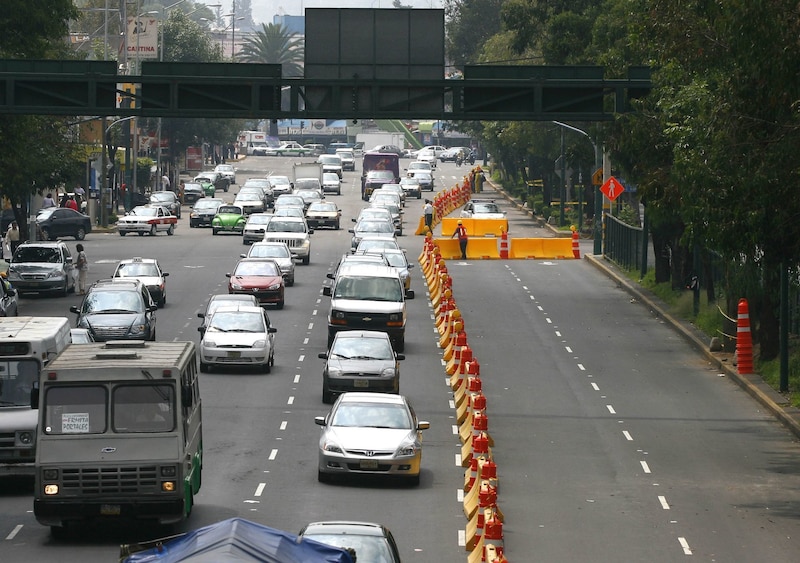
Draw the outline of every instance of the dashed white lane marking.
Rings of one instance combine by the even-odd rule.
[[[606,405],[607,408],[611,415],[612,414],[616,414],[616,412],[612,405]]]
[[[596,383],[592,382],[590,384],[595,391],[599,391],[599,387]]]
[[[294,396],[290,396],[288,399],[287,403],[288,405],[292,405],[294,402]]]
[[[631,441],[633,441],[633,439],[630,433],[626,430],[622,432],[626,439],[626,440]]]
[[[300,374],[296,374],[293,381],[295,384],[299,383],[300,379]]]
[[[261,496],[266,486],[266,483],[259,483],[259,484],[255,492],[254,496],[258,497]]]
[[[311,331],[313,329],[314,323],[312,322],[313,323],[309,323],[307,330]]]
[[[280,430],[284,430],[287,428],[288,424],[288,422],[286,421],[282,421],[279,428]]]
[[[461,547],[465,547],[466,545],[466,534],[465,530],[458,530],[458,546]]]
[[[272,449],[268,458],[268,460],[273,461],[276,459],[278,451],[277,449]]]
[[[309,339],[307,336],[305,339],[304,337],[303,344],[305,345],[309,343]]]
[[[458,435],[459,433],[459,429],[458,425],[452,425],[452,431],[453,435]]]
[[[461,454],[459,453],[455,455],[455,462],[456,466],[461,467],[462,459]]]
[[[692,555],[692,552],[690,547],[687,541],[684,537],[679,537],[678,540],[682,547],[685,555]]]
[[[641,463],[640,464],[644,473],[649,474],[651,473],[651,471],[647,462],[643,460],[639,462]]]
[[[578,362],[577,367],[582,371],[586,371],[586,369],[584,365],[579,363]]]
[[[312,316],[316,316],[318,314],[318,310],[316,309],[315,308],[312,312]]]
[[[298,359],[299,363],[300,362],[304,361],[305,357],[305,355],[300,355]]]
[[[665,496],[658,496],[658,499],[661,505],[664,510],[669,510],[670,508]]]
[[[548,317],[545,318],[547,319],[545,319],[548,324],[552,324],[552,320]]]
[[[463,489],[459,488],[458,490],[457,488],[457,501],[461,503],[463,503],[464,497],[465,496],[464,493]]]
[[[565,350],[569,353],[572,353],[572,349],[568,346],[565,346]]]
[[[22,528],[24,526],[20,524],[15,526],[13,530],[7,535],[5,539],[8,540],[13,540],[14,538],[19,532]]]

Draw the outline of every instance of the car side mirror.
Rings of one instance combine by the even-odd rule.
[[[332,288],[328,286],[324,286],[326,287],[323,287],[323,295],[327,296],[331,296],[332,294]]]
[[[7,288],[6,290],[6,294],[9,296],[15,296],[17,293],[15,289],[11,288]]]
[[[405,359],[405,355],[403,354],[396,354],[396,360],[403,360]]]
[[[323,352],[318,354],[318,358],[323,359],[327,359],[328,357],[328,356],[327,352]]]
[[[202,319],[203,318],[205,317],[205,314],[203,313],[197,313],[197,317]]]
[[[232,277],[231,276],[231,273],[227,273],[224,275],[228,278]]]
[[[272,334],[277,333],[277,328],[271,327],[268,328],[268,333]]]
[[[168,277],[169,275],[169,273],[163,272],[162,271],[162,276],[164,277]]]
[[[315,424],[322,426],[326,426],[325,417],[319,416],[317,417],[315,417]]]
[[[415,295],[415,291],[410,289],[405,291],[405,298],[408,299],[414,299]]]
[[[73,313],[78,314],[80,313],[79,308],[76,306],[70,306],[69,310]]]

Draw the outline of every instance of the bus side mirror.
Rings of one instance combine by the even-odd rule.
[[[188,385],[181,385],[181,403],[184,408],[189,408],[193,407],[193,400],[192,387]]]
[[[39,383],[35,381],[31,390],[30,401],[30,405],[31,409],[38,410],[39,404]]]

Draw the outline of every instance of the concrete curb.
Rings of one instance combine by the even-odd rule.
[[[689,323],[673,317],[667,312],[664,304],[648,291],[633,283],[612,263],[597,255],[583,255],[584,259],[611,279],[615,280],[625,291],[641,302],[647,305],[652,313],[665,320],[688,342],[722,373],[736,383],[771,413],[798,438],[800,438],[800,409],[792,406],[786,398],[770,386],[758,374],[740,375],[734,366],[735,356],[731,353],[714,353],[709,350],[709,337]],[[556,236],[567,236],[535,217],[532,211],[526,208],[497,185],[487,179],[487,183],[520,211],[550,230]]]

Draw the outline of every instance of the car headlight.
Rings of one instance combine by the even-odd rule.
[[[217,347],[216,343],[217,342],[205,339],[201,342],[203,347],[213,348]]]
[[[265,348],[266,346],[266,340],[258,340],[254,342],[252,347],[255,348]]]
[[[391,321],[398,321],[402,320],[402,314],[400,313],[393,313],[389,315],[388,320]]]
[[[326,372],[329,378],[330,377],[340,377],[342,376],[342,372],[341,368],[329,367]]]
[[[267,288],[270,290],[276,290],[280,288],[282,284],[278,283],[274,283],[276,284],[272,284]]]
[[[333,310],[331,313],[331,317],[335,319],[344,319],[346,314],[342,311],[337,310]]]
[[[51,279],[60,279],[65,277],[63,271],[59,270],[53,270],[48,273],[47,277]]]
[[[310,246],[310,240],[306,239],[302,242],[301,246],[303,247],[307,247]]]
[[[396,451],[396,456],[412,456],[416,454],[417,448],[417,444],[412,440],[408,439],[401,444]]]
[[[21,278],[20,274],[15,270],[13,269],[9,269],[8,274],[8,279],[11,280],[20,280]]]
[[[240,284],[235,282],[231,282],[230,287],[235,290],[242,290],[243,288],[244,287]]]
[[[146,326],[147,325],[141,324],[133,324],[130,329],[130,333],[134,335],[142,334],[145,332]]]
[[[199,214],[194,212],[193,212],[191,213],[190,214],[190,218],[195,218],[199,217]]]
[[[340,454],[344,452],[341,447],[337,443],[329,439],[324,442],[322,447],[323,451],[333,453],[338,453]]]
[[[395,368],[393,367],[387,367],[382,370],[381,375],[383,377],[391,378],[395,376]]]

